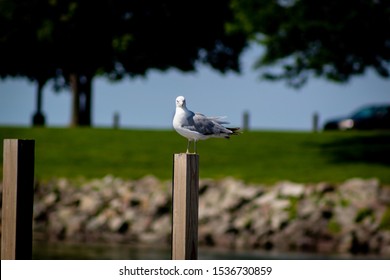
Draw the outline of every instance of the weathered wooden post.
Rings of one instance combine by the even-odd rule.
[[[34,154],[35,140],[27,140],[5,139],[3,149],[3,187],[2,210],[1,255],[1,260],[24,259],[32,259],[32,234],[33,212],[33,203],[34,165]]]
[[[199,187],[199,156],[196,154],[187,154],[183,153],[174,155],[173,182],[172,192],[173,196],[172,243],[172,260],[196,260],[198,257],[198,219],[199,197],[198,193]]]

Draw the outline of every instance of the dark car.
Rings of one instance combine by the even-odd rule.
[[[390,129],[390,104],[386,104],[384,105],[377,105],[367,106],[360,109],[355,112],[349,116],[341,118],[333,119],[326,122],[324,126],[324,130],[348,130],[352,129],[361,130],[386,129]]]

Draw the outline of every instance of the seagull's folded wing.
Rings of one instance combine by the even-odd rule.
[[[218,135],[227,133],[231,133],[231,131],[230,131],[220,124],[225,124],[229,122],[222,121],[223,117],[208,117],[202,114],[198,113],[196,113],[193,117],[194,124],[195,130],[204,135]]]

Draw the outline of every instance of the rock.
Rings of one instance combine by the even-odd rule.
[[[288,182],[282,182],[271,186],[247,185],[242,181],[230,178],[217,181],[209,179],[200,181],[199,202],[199,222],[198,235],[200,244],[228,248],[279,250],[319,251],[327,253],[337,251],[341,253],[377,253],[383,256],[390,256],[390,232],[380,226],[383,216],[389,206],[390,196],[389,188],[383,188],[376,179],[367,180],[352,179],[338,185],[325,183],[306,185]],[[171,226],[171,182],[163,182],[152,176],[146,176],[138,180],[124,180],[110,175],[100,179],[72,181],[64,178],[50,181],[46,184],[39,184],[35,192],[34,217],[34,228],[38,233],[33,236],[53,240],[117,242],[134,242],[169,245]]]
[[[256,240],[253,235],[248,232],[243,232],[239,234],[238,234],[235,239],[235,248],[238,249],[249,249],[254,247],[256,242]]]
[[[324,193],[334,192],[335,190],[335,186],[326,182],[321,182],[315,186],[315,191],[321,195],[326,194]]]
[[[244,214],[240,215],[233,220],[233,226],[238,229],[244,229],[250,227],[252,224],[253,219],[252,214],[253,213],[242,213]]]
[[[147,216],[142,216],[138,215],[137,219],[135,219],[131,225],[131,232],[139,236],[139,235],[143,235],[145,232],[149,231],[150,226],[152,223],[152,221],[153,217]]]
[[[389,187],[385,187],[381,188],[380,192],[379,197],[380,202],[384,204],[390,205],[390,187],[388,186]]]
[[[261,206],[268,205],[274,201],[277,197],[278,196],[277,192],[273,189],[274,190],[268,191],[264,194],[255,199],[254,203],[258,206]]]
[[[57,196],[56,193],[52,192],[45,195],[45,196],[42,200],[43,203],[45,207],[50,207],[54,205],[57,200]]]
[[[57,183],[57,186],[60,191],[66,190],[70,184],[69,180],[65,178],[62,178],[58,179],[56,183]]]
[[[65,226],[66,230],[66,237],[69,238],[75,239],[79,241],[84,238],[81,235],[84,224],[87,219],[87,216],[85,215],[75,215],[77,216],[73,216],[66,222]]]
[[[381,254],[385,256],[390,256],[390,231],[384,231],[380,233],[380,238],[382,241],[380,251]]]
[[[80,200],[79,210],[86,213],[87,214],[91,215],[95,215],[101,207],[102,202],[99,196],[93,193],[90,195],[83,195]]]
[[[355,226],[355,220],[354,220],[357,214],[357,208],[351,206],[347,207],[340,206],[336,206],[334,209],[334,218],[339,225],[340,223],[340,226],[343,232],[347,232],[352,230]]]
[[[106,225],[107,219],[104,215],[99,215],[96,217],[94,217],[87,222],[86,226],[86,230],[90,232],[94,232],[100,230],[101,230],[105,227],[103,226]]]
[[[315,200],[309,198],[307,199],[303,199],[305,200],[301,201],[297,210],[297,214],[299,218],[305,219],[309,218],[315,211],[318,211],[318,204],[317,206]]]
[[[113,210],[120,212],[121,212],[121,211],[124,207],[123,203],[120,197],[114,197],[109,203],[109,207]]]
[[[75,208],[73,207],[63,207],[63,208],[58,210],[57,213],[57,217],[58,219],[61,223],[66,224],[68,220],[75,215]]]
[[[352,247],[353,238],[352,233],[347,233],[340,237],[337,246],[337,252],[341,254],[345,254],[350,253],[350,251]]]
[[[132,208],[129,208],[125,210],[123,214],[123,217],[127,222],[132,223],[135,219],[139,218],[137,216],[137,214],[136,210]]]
[[[345,181],[338,189],[342,197],[356,206],[360,208],[365,207],[370,207],[376,205],[378,200],[379,190],[379,181],[376,179],[364,180],[357,178],[356,178]]]
[[[142,189],[148,189],[159,188],[160,185],[161,187],[161,183],[155,176],[149,175],[147,175],[136,182],[137,186]]]
[[[161,237],[161,239],[164,239],[170,236],[171,232],[171,218],[167,215],[165,216],[163,216],[155,221],[152,225],[151,227],[151,231],[155,233],[156,235]]]
[[[252,224],[251,228],[253,229],[255,235],[260,236],[264,235],[265,234],[271,230],[270,227],[270,223],[269,223],[267,218],[261,216],[254,219],[252,219]]]
[[[271,229],[277,231],[281,229],[283,225],[287,224],[289,219],[289,215],[287,212],[281,211],[276,211],[271,217],[270,221],[271,225]]]
[[[104,201],[109,201],[115,197],[116,197],[116,194],[114,189],[113,188],[105,187],[101,187],[101,190],[100,188],[99,192],[101,196]]]
[[[271,209],[275,211],[276,212],[280,210],[284,210],[288,208],[291,204],[292,203],[288,200],[284,199],[277,199],[273,201],[270,204]]]
[[[282,197],[293,197],[297,198],[302,196],[303,195],[305,190],[305,186],[303,184],[299,184],[288,182],[281,182],[277,187],[279,190],[279,195]]]
[[[85,227],[89,230],[96,230],[100,229],[101,230],[107,228],[108,230],[108,221],[115,216],[115,212],[111,209],[108,208],[108,209],[103,210],[99,215],[93,218],[87,223],[87,227]]]

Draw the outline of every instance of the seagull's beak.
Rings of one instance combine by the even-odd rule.
[[[177,96],[176,102],[176,106],[179,107],[185,107],[186,101],[185,103],[185,98],[183,96],[179,96],[178,98]]]

